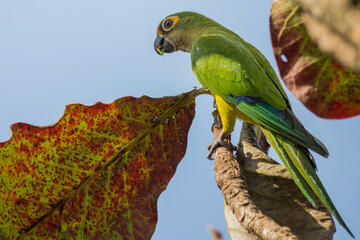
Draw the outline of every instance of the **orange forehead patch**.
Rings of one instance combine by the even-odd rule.
[[[161,34],[160,25],[162,21],[158,24],[157,29],[156,33],[159,34],[157,35]]]

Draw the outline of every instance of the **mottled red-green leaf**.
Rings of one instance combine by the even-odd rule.
[[[11,126],[12,136],[7,142],[0,143],[0,239],[150,239],[155,229],[157,218],[157,199],[174,174],[178,164],[185,154],[187,142],[187,136],[194,114],[194,97],[199,94],[199,89],[177,97],[153,98],[145,96],[140,98],[126,97],[117,100],[110,104],[97,103],[91,107],[78,104],[68,105],[63,116],[56,124],[45,127],[38,127],[23,123],[16,123]]]
[[[310,110],[317,115],[324,118],[337,119],[351,117],[360,114],[360,74],[342,66],[332,57],[321,52],[313,41],[309,37],[303,24],[299,7],[288,0],[275,0],[272,6],[270,19],[271,35],[274,53],[280,72],[282,78],[286,85],[299,100]]]

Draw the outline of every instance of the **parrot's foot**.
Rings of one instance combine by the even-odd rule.
[[[215,151],[218,147],[226,147],[233,151],[237,149],[232,143],[231,145],[231,134],[222,131],[219,135],[213,142],[212,144],[208,146],[209,153],[208,153],[207,157],[209,160],[213,160],[212,156]]]

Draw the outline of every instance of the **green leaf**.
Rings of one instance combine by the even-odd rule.
[[[203,91],[195,90],[177,97],[153,98],[145,96],[140,98],[126,97],[117,100],[110,104],[97,103],[91,107],[78,104],[68,105],[63,116],[56,124],[44,127],[39,127],[21,123],[12,124],[11,128],[13,133],[11,139],[0,144],[0,239],[150,239],[155,229],[157,218],[157,199],[161,192],[165,190],[186,150],[188,132],[194,116],[194,98]]]
[[[308,35],[303,23],[299,6],[288,0],[275,0],[272,6],[270,20],[271,35],[274,54],[283,80],[286,85],[299,100],[311,111],[322,118],[337,119],[352,117],[360,114],[360,74],[342,66],[332,57],[320,51],[317,46]]]

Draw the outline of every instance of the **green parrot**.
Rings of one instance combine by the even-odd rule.
[[[327,158],[329,154],[324,145],[307,131],[292,111],[289,100],[273,68],[260,51],[233,32],[214,21],[200,14],[192,12],[180,12],[168,16],[160,22],[157,28],[157,34],[154,44],[156,52],[161,55],[179,50],[191,53],[192,70],[203,87],[209,89],[215,98],[218,109],[223,125],[223,131],[211,146],[208,157],[211,158],[212,154],[218,146],[231,146],[230,135],[234,127],[237,118],[255,125],[259,126],[289,171],[297,185],[313,206],[317,209],[316,195],[353,238],[354,237],[335,207],[316,173],[316,167],[314,159],[308,148]]]

